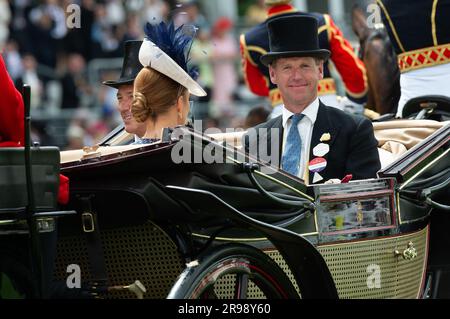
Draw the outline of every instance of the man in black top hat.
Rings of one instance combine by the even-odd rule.
[[[318,21],[318,31],[319,47],[330,50],[332,61],[344,84],[346,93],[346,97],[338,101],[336,93],[336,84],[330,72],[331,61],[324,62],[324,77],[318,84],[318,95],[323,102],[341,109],[345,108],[354,113],[362,110],[367,98],[367,87],[366,70],[364,64],[356,55],[348,40],[343,36],[342,32],[336,25],[330,15],[314,12],[304,12],[295,8],[292,0],[264,0],[267,11],[267,20],[253,27],[240,36],[240,41],[242,69],[247,87],[255,94],[261,96],[268,96],[274,109],[271,117],[280,115],[282,100],[278,88],[271,82],[267,66],[260,62],[260,56],[269,51],[269,41],[267,27],[267,22],[275,18],[293,15],[301,15],[314,16]]]
[[[124,42],[124,59],[121,74],[118,80],[113,80],[102,82],[104,84],[117,89],[118,109],[123,120],[125,129],[128,133],[133,134],[139,138],[145,134],[146,128],[146,122],[140,123],[135,120],[131,113],[131,108],[133,97],[133,86],[135,78],[142,68],[142,66],[139,60],[139,52],[142,42],[139,40],[133,40]]]
[[[380,165],[376,139],[370,121],[362,117],[347,114],[337,109],[324,105],[317,97],[318,82],[323,78],[323,64],[330,55],[330,51],[319,48],[317,33],[318,23],[314,17],[304,16],[289,16],[273,19],[268,23],[270,51],[261,57],[261,62],[269,67],[270,80],[278,86],[284,102],[282,115],[260,125],[249,131],[244,140],[245,150],[261,158],[270,156],[272,164],[295,176],[300,177],[310,184],[333,179],[341,179],[351,174],[354,179],[362,179],[375,177]],[[261,147],[266,147],[263,154]],[[260,141],[266,140],[267,144]],[[255,150],[255,145],[260,148]]]

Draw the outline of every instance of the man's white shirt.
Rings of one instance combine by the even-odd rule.
[[[319,107],[319,99],[317,98],[301,112],[304,116],[299,122],[297,127],[301,139],[302,145],[299,164],[298,177],[303,178],[306,170],[309,159],[311,137],[312,135],[314,125],[317,118],[318,111]],[[285,108],[283,104],[282,109],[283,140],[282,149],[282,154],[283,154],[285,147],[287,136],[291,127],[292,119],[291,121],[290,117],[295,114]]]

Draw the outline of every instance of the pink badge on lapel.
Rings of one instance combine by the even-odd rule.
[[[326,167],[327,166],[327,162],[324,158],[320,157],[316,157],[310,161],[308,166],[310,171],[315,173],[323,171]]]

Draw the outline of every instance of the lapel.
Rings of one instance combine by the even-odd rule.
[[[327,160],[329,155],[333,150],[333,145],[337,137],[340,127],[336,121],[332,121],[330,117],[326,106],[320,101],[317,117],[313,129],[310,145],[309,161],[316,157],[313,155],[313,151],[314,147],[321,143],[325,143],[329,145],[330,151],[326,155],[322,156]],[[331,138],[328,142],[320,142],[320,139],[324,133],[329,133]],[[312,184],[314,173],[310,173],[309,176],[309,184]],[[327,169],[326,167],[325,170],[319,173],[323,177]],[[306,167],[309,173],[308,165],[308,163]],[[324,183],[324,180],[319,181]]]

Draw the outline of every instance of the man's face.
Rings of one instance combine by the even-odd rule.
[[[125,129],[128,133],[132,134],[136,134],[137,136],[141,137],[145,134],[146,128],[146,123],[140,123],[136,121],[131,112],[131,108],[133,97],[133,84],[125,84],[118,87],[117,97],[118,101],[118,109],[124,123]]]
[[[323,62],[316,62],[316,59],[309,57],[289,57],[287,58],[280,58],[275,61],[269,66],[269,70],[271,81],[278,86],[286,108],[292,112],[299,113],[317,98],[318,83],[323,77]]]

